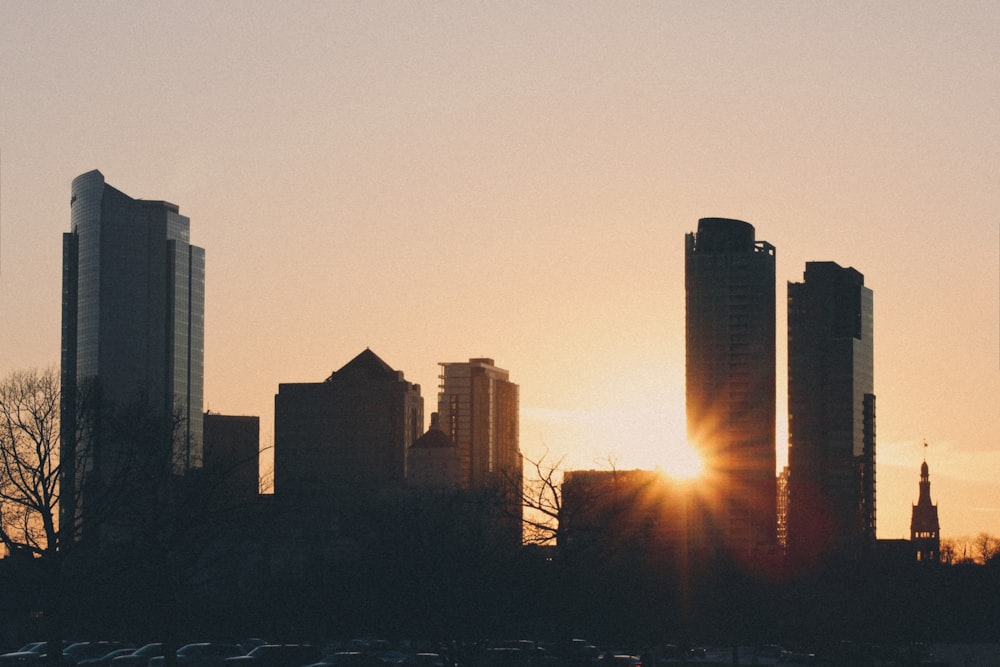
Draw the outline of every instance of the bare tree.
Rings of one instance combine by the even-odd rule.
[[[38,557],[55,554],[60,545],[58,513],[60,498],[60,476],[59,443],[60,426],[59,377],[57,371],[51,368],[41,371],[35,369],[16,371],[0,382],[0,498],[0,539],[9,554]]]
[[[77,572],[90,572],[92,567],[82,561],[80,506],[81,490],[90,486],[99,490],[88,498],[88,513],[100,518],[110,507],[107,501],[117,495],[117,485],[113,483],[95,487],[90,481],[96,470],[88,443],[92,442],[89,432],[90,421],[85,415],[91,406],[87,391],[76,397],[70,409],[62,400],[59,373],[54,367],[43,369],[32,368],[13,371],[0,381],[0,542],[12,561],[17,582],[33,595],[32,603],[44,613],[46,640],[61,646],[63,611],[74,598],[73,589],[82,582]],[[57,663],[61,656],[61,651],[49,651],[50,662]],[[64,440],[70,440],[74,446],[63,449]],[[117,476],[126,477],[123,468]]]
[[[262,493],[274,493],[274,473],[273,438],[268,438],[267,443],[261,446],[258,453],[258,460],[260,460],[260,456],[266,452],[268,452],[265,466],[259,472],[259,491]]]
[[[250,499],[229,497],[227,483],[243,461],[195,474],[177,474],[182,447],[177,447],[177,434],[184,430],[180,415],[154,415],[142,400],[124,407],[98,406],[99,392],[84,391],[62,402],[58,370],[16,370],[0,381],[0,544],[17,566],[17,575],[37,597],[48,626],[46,639],[61,640],[63,609],[81,598],[87,585],[98,585],[101,572],[113,578],[119,590],[124,580],[157,582],[163,598],[175,595],[182,584],[203,573],[204,560],[219,552],[219,534],[237,524]],[[251,463],[256,467],[257,452],[253,451]],[[137,591],[152,589],[138,585]],[[54,661],[59,653],[49,652]]]
[[[523,480],[522,491],[524,538],[525,543],[540,545],[552,545],[558,541],[560,527],[559,522],[562,515],[562,481],[564,456],[552,462],[547,461],[548,451],[535,460],[524,456],[525,462],[533,469],[534,475]]]
[[[64,492],[72,496],[71,484],[64,485],[61,478],[67,466],[60,456],[61,413],[59,373],[53,368],[17,370],[0,381],[0,540],[16,567],[13,576],[35,596],[34,603],[42,607],[46,624],[45,632],[51,645],[61,646],[62,607],[66,585],[72,578],[66,575],[67,554],[76,537],[77,521],[60,521],[60,508],[75,501],[64,497]],[[49,650],[49,660],[55,664],[61,656],[61,650]]]
[[[985,532],[981,532],[976,537],[973,542],[977,557],[981,559],[981,562],[985,564],[990,562],[1000,551],[1000,543],[995,537],[990,534]]]
[[[564,481],[567,472],[564,468],[565,456],[551,461],[548,450],[537,459],[523,458],[535,474],[526,476],[522,485],[522,494],[524,533],[524,541],[529,544],[544,545],[555,545],[570,541],[567,531],[572,529],[574,516],[567,517],[567,508],[564,502]],[[607,505],[609,495],[615,490],[601,487],[579,489],[575,497],[578,511],[589,512],[599,505]],[[600,462],[604,471],[613,478],[617,478],[617,459],[610,455],[606,461]]]
[[[940,545],[940,563],[947,565],[951,565],[958,561],[959,554],[959,548],[955,539],[942,539]]]

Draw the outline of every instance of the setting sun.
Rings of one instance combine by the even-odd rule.
[[[701,476],[705,468],[703,460],[695,448],[689,443],[684,443],[671,446],[665,456],[666,460],[661,466],[662,471],[670,477],[680,480],[692,480]]]

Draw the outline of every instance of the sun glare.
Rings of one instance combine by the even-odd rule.
[[[680,480],[692,480],[702,475],[705,467],[702,458],[695,448],[688,443],[683,443],[672,447],[662,466],[663,472],[673,478]]]

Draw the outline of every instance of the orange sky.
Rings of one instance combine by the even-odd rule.
[[[703,216],[744,218],[777,249],[778,332],[785,331],[785,283],[801,280],[806,260],[831,260],[862,271],[875,296],[875,386],[878,397],[878,536],[905,537],[927,439],[932,488],[946,536],[1000,531],[1000,69],[1000,9],[995,2],[681,2],[633,3],[221,2],[0,3],[0,332],[0,371],[59,363],[61,233],[68,230],[71,178],[95,167],[131,197],[172,200],[192,222],[192,241],[207,250],[206,407],[219,412],[260,415],[267,444],[278,382],[320,381],[367,346],[423,388],[427,418],[436,404],[437,362],[491,356],[521,387],[521,445],[527,455],[564,455],[573,467],[669,467],[683,436],[683,238]],[[779,332],[779,434],[784,437],[784,342]]]

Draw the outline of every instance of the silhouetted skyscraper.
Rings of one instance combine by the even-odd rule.
[[[776,544],[775,365],[775,246],[755,239],[754,227],[743,221],[719,218],[699,219],[698,232],[686,234],[686,400],[688,437],[706,460],[706,485],[714,498],[714,510],[710,519],[719,538],[737,555],[769,550]]]
[[[924,562],[936,562],[940,560],[940,529],[937,505],[932,503],[930,493],[929,468],[925,460],[921,466],[921,479],[919,485],[919,498],[917,504],[912,506],[911,521],[911,542],[916,552],[916,560]]]
[[[70,501],[85,472],[95,485],[107,484],[127,459],[165,457],[174,474],[202,466],[203,380],[205,273],[205,251],[189,243],[189,221],[173,203],[133,199],[105,183],[103,175],[96,170],[78,176],[72,182],[71,231],[63,235],[62,363],[63,429],[61,444],[65,521],[80,514]],[[78,438],[76,416],[85,408],[88,415],[88,430]],[[75,466],[85,447],[87,456]],[[122,448],[143,449],[126,452]]]
[[[795,557],[813,559],[832,552],[856,557],[875,544],[875,398],[873,390],[873,292],[864,286],[864,276],[853,268],[843,268],[833,262],[807,262],[804,283],[788,283],[789,514],[788,535],[790,551]]]

